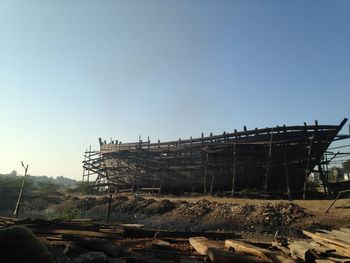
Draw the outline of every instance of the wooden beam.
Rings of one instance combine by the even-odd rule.
[[[288,163],[287,150],[285,147],[284,152],[284,164],[285,172],[286,188],[287,192],[288,200],[291,200],[292,198],[291,196],[290,183],[288,169]]]

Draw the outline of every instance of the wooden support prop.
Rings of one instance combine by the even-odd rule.
[[[109,224],[110,220],[111,207],[112,201],[112,196],[111,192],[109,196],[108,207],[107,216],[106,223]]]
[[[206,155],[205,164],[204,179],[204,194],[208,193],[207,192],[207,176],[208,164],[209,154],[207,151]]]
[[[216,172],[217,167],[216,166],[216,157],[214,157],[214,164],[212,177],[210,189],[210,193],[212,196],[213,192],[213,189],[214,183]]]
[[[326,179],[325,175],[322,168],[322,166],[319,162],[318,166],[318,170],[320,175],[321,182],[322,180],[322,185],[324,189],[324,195],[327,196],[328,196],[328,190],[327,192],[328,183]]]
[[[233,159],[232,176],[232,188],[231,195],[234,196],[235,191],[235,187],[236,171],[236,165],[237,161],[236,150],[236,143],[234,143],[233,146]]]
[[[350,192],[350,190],[345,190],[343,191],[339,191],[338,195],[337,196],[326,210],[325,213],[328,213],[330,209],[341,196],[344,192],[345,193]]]
[[[24,174],[20,190],[16,205],[14,212],[14,216],[17,217],[19,211],[20,205],[21,200],[23,191],[24,189],[25,181],[27,174],[28,166],[29,166],[28,164],[25,166],[22,161],[21,164],[25,170],[25,174]]]
[[[288,166],[288,162],[287,151],[288,150],[284,149],[284,161],[285,175],[287,195],[289,200],[291,200],[292,199],[291,194],[290,185]]]
[[[266,166],[266,173],[265,178],[264,185],[263,187],[266,192],[268,187],[268,182],[270,173],[270,169],[271,169],[270,165],[272,154],[273,135],[273,128],[272,128],[270,133],[270,137],[269,148],[267,161]]]
[[[311,155],[313,143],[315,135],[315,129],[311,138],[310,137],[310,142],[307,156],[307,160],[305,172],[304,184],[303,191],[303,197],[304,201],[306,199],[307,183],[307,179],[310,172],[310,167]]]

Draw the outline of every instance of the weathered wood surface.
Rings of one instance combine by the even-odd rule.
[[[126,256],[130,254],[125,249],[121,247],[116,246],[114,243],[107,240],[103,240],[99,238],[90,238],[84,237],[77,235],[67,234],[62,235],[63,239],[74,242],[78,245],[94,251],[100,251],[104,252],[113,257],[117,257]]]
[[[289,262],[293,262],[295,261],[282,255],[276,252],[266,249],[262,248],[249,244],[245,243],[235,240],[226,240],[225,243],[225,247],[228,248],[232,248],[237,252],[255,256],[266,262],[275,263]]]
[[[336,252],[340,253],[346,256],[350,257],[350,244],[334,238],[332,235],[319,233],[313,233],[303,230],[304,235],[305,235],[311,238],[316,242],[322,245],[323,246],[331,248],[336,250]]]
[[[263,262],[262,260],[256,257],[237,254],[230,251],[225,251],[224,248],[225,243],[222,241],[218,241],[210,240],[204,237],[193,237],[189,239],[190,244],[194,247],[196,251],[202,255],[208,256],[212,262],[220,262],[224,263],[233,262],[243,262],[252,263]]]
[[[189,238],[195,236],[203,236],[209,238],[223,239],[232,238],[240,238],[241,236],[236,234],[232,232],[192,232],[170,231],[160,231],[156,230],[139,228],[131,227],[125,227],[124,230],[123,237],[133,238],[148,237],[155,237],[160,238],[166,237]]]
[[[290,250],[291,256],[296,259],[300,259],[307,262],[314,262],[315,259],[318,258],[317,254],[315,250],[309,246],[301,242],[294,242],[288,245],[288,246]]]

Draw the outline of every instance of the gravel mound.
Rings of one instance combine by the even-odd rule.
[[[248,230],[252,231],[258,229],[275,229],[293,224],[310,215],[301,207],[296,204],[289,202],[274,201],[251,204],[234,202],[226,203],[222,203],[201,199],[195,202],[179,201],[171,201],[166,199],[160,200],[139,197],[115,196],[112,202],[111,219],[116,222],[136,222],[144,224],[148,227],[162,229],[185,231],[231,230]],[[105,218],[108,205],[108,197],[84,197],[72,201],[71,207],[78,210],[84,216],[98,219]]]

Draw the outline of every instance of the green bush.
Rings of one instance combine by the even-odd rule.
[[[94,194],[96,192],[94,188],[92,186],[93,184],[89,182],[78,182],[76,187],[75,190],[76,192],[86,195],[90,194]]]
[[[55,220],[69,221],[70,220],[80,218],[82,217],[82,211],[76,208],[68,209],[70,208],[65,208],[57,211],[57,213],[51,216],[50,215],[50,219]]]

